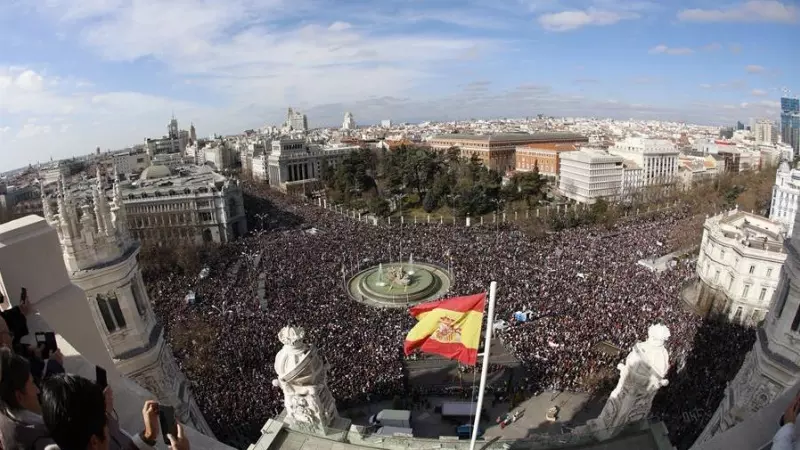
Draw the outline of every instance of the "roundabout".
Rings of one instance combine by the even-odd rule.
[[[450,290],[452,282],[452,276],[447,270],[437,265],[423,262],[414,262],[412,257],[408,262],[396,262],[382,263],[357,273],[346,282],[346,288],[350,296],[355,300],[375,306],[403,308],[423,302],[433,300],[441,297]]]

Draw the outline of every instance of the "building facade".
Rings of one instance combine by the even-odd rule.
[[[536,167],[541,175],[555,178],[559,175],[561,156],[562,152],[576,151],[576,144],[555,144],[551,145],[529,144],[530,145],[517,146],[515,152],[515,171],[527,172],[532,171]]]
[[[559,191],[565,196],[577,202],[590,204],[594,203],[599,199],[605,199],[611,201],[618,200],[622,186],[624,169],[622,157],[610,154],[604,151],[595,149],[583,149],[576,151],[561,154],[561,165],[559,179]]]
[[[782,224],[754,214],[736,210],[731,210],[706,220],[696,269],[700,284],[697,289],[696,305],[701,312],[715,312],[724,314],[731,322],[748,326],[755,326],[766,316],[770,302],[779,282],[779,275],[786,257],[783,244],[786,233]]]
[[[433,136],[429,143],[434,150],[442,151],[454,147],[459,148],[461,157],[468,158],[475,156],[479,158],[486,167],[501,173],[515,170],[517,165],[515,155],[517,147],[535,143],[541,149],[553,148],[560,144],[580,144],[588,142],[588,138],[574,133],[566,132],[542,132],[533,134],[523,133],[513,133],[486,135],[464,134],[446,134]]]
[[[287,112],[287,118],[285,123],[285,127],[289,128],[294,131],[301,131],[303,132],[308,131],[308,125],[307,116],[299,111],[297,111],[290,107]]]
[[[787,229],[787,234],[791,235],[793,233],[798,201],[800,201],[800,170],[795,169],[791,169],[788,163],[784,161],[779,166],[776,173],[776,179],[773,190],[770,208],[770,219],[782,223]]]
[[[727,386],[723,400],[695,444],[692,449],[702,449],[702,444],[717,434],[726,431],[759,411],[800,381],[800,296],[800,228],[796,223],[791,238],[784,241],[784,248],[787,256],[779,277],[778,285],[772,298],[768,314],[757,330],[755,343],[736,376]],[[777,415],[773,420],[777,423]]]
[[[353,116],[351,112],[346,112],[344,116],[342,127],[342,130],[352,130],[356,129],[356,124]]]
[[[155,155],[162,154],[179,153],[184,154],[187,146],[190,141],[190,132],[185,130],[180,130],[177,119],[173,116],[167,127],[168,134],[163,137],[154,139],[145,138],[144,143],[147,153],[152,159]]]
[[[282,139],[272,141],[270,154],[266,159],[266,175],[271,187],[287,193],[300,193],[317,188],[322,176],[323,170],[326,165],[335,168],[348,155],[361,147],[344,145],[321,146],[307,143],[304,139]],[[254,168],[254,178],[257,172]]]
[[[643,170],[642,186],[663,185],[675,182],[678,174],[678,161],[679,153],[674,144],[668,140],[633,137],[622,140],[609,148],[608,152],[634,162]]]
[[[776,142],[773,140],[774,134],[774,124],[771,120],[767,119],[758,119],[754,124],[753,132],[755,139],[756,144],[772,144]]]
[[[128,175],[141,173],[145,169],[151,165],[151,158],[149,154],[145,152],[138,153],[133,151],[108,155],[96,163],[102,167],[103,171],[107,173],[112,173],[115,169],[121,175]]]
[[[782,142],[789,145],[793,148],[793,156],[800,154],[800,99],[796,98],[781,97],[781,134]]]
[[[165,166],[152,166],[143,172],[138,181],[121,183],[120,188],[126,207],[128,224],[133,237],[147,244],[172,246],[182,244],[199,245],[212,242],[221,243],[235,240],[245,235],[247,231],[241,188],[237,180],[227,178],[203,166],[184,166],[183,171],[174,174]]]
[[[0,183],[0,223],[4,223],[27,215],[34,214],[41,215],[43,210],[41,200],[40,185],[30,184],[22,186],[10,186]]]
[[[139,243],[131,236],[127,226],[126,213],[119,182],[112,185],[113,199],[110,203],[105,194],[106,190],[105,181],[98,171],[90,199],[75,197],[61,180],[55,200],[55,211],[49,197],[42,196],[44,215],[48,224],[56,229],[63,251],[64,262],[73,282],[85,292],[94,322],[105,346],[117,370],[153,392],[161,403],[175,406],[181,421],[190,424],[201,432],[211,435],[211,431],[193,397],[189,383],[180,371],[164,338],[163,327],[157,322],[143,283],[138,263]]]

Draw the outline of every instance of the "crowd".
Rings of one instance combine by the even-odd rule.
[[[256,439],[263,423],[282,409],[282,393],[270,383],[275,376],[273,362],[280,345],[276,337],[280,328],[289,324],[305,327],[308,341],[318,346],[330,365],[329,384],[340,406],[411,392],[403,365],[402,342],[414,322],[405,310],[382,310],[351,300],[343,289],[342,268],[365,267],[378,260],[414,259],[450,264],[456,279],[451,296],[487,291],[490,281],[498,281],[497,318],[511,322],[515,311],[534,311],[531,321],[511,325],[499,335],[508,349],[523,362],[528,376],[518,381],[528,394],[546,390],[592,391],[603,376],[616,378],[615,365],[637,341],[646,339],[648,326],[660,321],[670,328],[671,337],[667,344],[676,377],[697,349],[694,338],[703,321],[683,309],[677,297],[682,283],[695,271],[689,260],[659,274],[637,264],[638,260],[669,253],[669,231],[688,215],[675,210],[624,222],[610,229],[576,228],[533,239],[512,226],[462,227],[435,224],[371,225],[256,186],[247,186],[250,223],[265,227],[222,247],[208,262],[209,276],[163,274],[146,280],[155,307],[176,350],[176,357],[193,384],[194,393],[207,419],[219,438],[233,443]],[[706,349],[709,360],[700,363],[712,367],[747,343],[748,333],[722,335]],[[671,395],[702,396],[719,386],[685,385],[685,391],[671,390]],[[187,345],[177,345],[198,328],[211,330],[214,337]],[[618,356],[596,349],[604,340],[622,350]],[[736,346],[731,352],[713,352],[714,344]],[[684,424],[675,420],[669,431],[684,434]],[[196,292],[196,305],[184,301],[188,291]],[[260,274],[264,297],[263,302],[258,297]],[[720,379],[733,376],[733,366]]]

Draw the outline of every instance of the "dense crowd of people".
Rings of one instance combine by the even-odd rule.
[[[380,309],[351,300],[343,287],[342,272],[371,266],[374,262],[409,258],[451,266],[456,281],[450,295],[471,294],[487,290],[490,281],[498,281],[497,317],[513,324],[499,336],[510,351],[523,362],[527,375],[519,381],[528,394],[549,390],[592,391],[604,375],[616,382],[616,364],[637,341],[646,339],[648,326],[661,321],[672,331],[668,344],[675,377],[693,360],[692,353],[701,350],[709,360],[696,362],[713,368],[740,356],[753,333],[734,330],[699,349],[695,337],[703,322],[681,306],[678,293],[683,281],[693,274],[693,263],[687,260],[660,274],[636,263],[640,260],[669,253],[669,230],[688,217],[675,209],[645,218],[631,219],[609,229],[575,228],[532,239],[511,225],[469,227],[436,224],[372,225],[260,187],[249,186],[249,223],[264,227],[237,241],[223,246],[206,262],[210,276],[163,274],[146,280],[156,309],[208,422],[221,440],[255,439],[264,422],[282,410],[282,393],[272,385],[274,356],[280,348],[276,333],[287,324],[305,327],[307,341],[316,345],[330,364],[329,385],[340,406],[409,393],[401,343],[414,322],[405,310]],[[702,400],[703,408],[720,399],[720,386],[706,386],[707,379],[668,390],[670,396],[702,396],[716,388],[715,399]],[[213,338],[182,346],[177,343],[200,328],[212,330]],[[687,423],[666,417],[671,434],[696,433]],[[530,321],[515,324],[512,318],[516,311],[533,311]],[[605,341],[621,350],[621,354],[599,350],[596,344]],[[718,381],[732,378],[737,367],[726,367]],[[188,291],[196,292],[196,304],[184,300]],[[261,273],[264,290],[264,300],[257,298]]]

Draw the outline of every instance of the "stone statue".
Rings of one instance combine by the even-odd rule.
[[[577,433],[585,432],[587,427],[600,440],[610,439],[625,425],[645,418],[650,411],[653,399],[660,388],[668,384],[666,377],[669,367],[668,352],[664,346],[671,334],[665,325],[657,324],[649,327],[647,341],[637,343],[624,361],[617,366],[620,376],[617,386],[610,395],[599,417],[588,421],[586,427],[575,428]]]
[[[388,268],[386,272],[389,283],[393,285],[404,286],[408,286],[411,282],[411,280],[408,273],[403,270],[402,266],[393,266]]]
[[[307,432],[326,434],[328,430],[339,417],[333,397],[327,385],[326,366],[315,347],[310,346],[303,341],[306,332],[301,328],[288,326],[280,330],[278,337],[283,346],[275,357],[275,368],[278,378],[272,381],[273,385],[282,389],[284,396],[284,405],[286,409],[286,422],[290,425]]]

